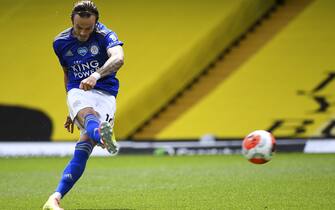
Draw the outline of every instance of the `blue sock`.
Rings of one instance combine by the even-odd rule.
[[[64,197],[68,191],[72,188],[76,181],[80,178],[84,171],[86,164],[87,161],[92,151],[93,147],[93,146],[90,142],[86,141],[82,142],[78,142],[76,145],[73,158],[72,159],[68,164],[63,173],[62,177],[56,190],[56,192],[58,192]]]
[[[85,129],[87,133],[87,134],[90,138],[98,143],[102,143],[100,141],[101,137],[99,131],[98,131],[100,123],[99,119],[95,115],[91,114],[89,114],[85,116]]]

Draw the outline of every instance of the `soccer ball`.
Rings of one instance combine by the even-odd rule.
[[[275,151],[276,143],[274,136],[270,133],[264,130],[256,130],[251,133],[244,138],[242,145],[242,154],[251,162],[257,164],[263,164],[271,160],[273,152]]]

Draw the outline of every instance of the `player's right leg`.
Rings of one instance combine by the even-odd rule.
[[[60,201],[72,188],[82,175],[85,169],[87,161],[93,149],[96,144],[92,141],[91,141],[87,135],[82,135],[80,141],[77,142],[75,149],[74,154],[72,158],[64,170],[62,177],[55,192],[49,198],[43,207],[43,210],[62,210],[59,205]]]
[[[50,196],[45,204],[44,203],[43,210],[62,210],[64,209],[59,206],[59,205],[61,197],[61,195],[60,195],[56,192]]]

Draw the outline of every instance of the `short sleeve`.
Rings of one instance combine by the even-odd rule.
[[[124,43],[120,41],[117,36],[116,33],[115,33],[111,31],[112,32],[110,32],[105,36],[106,46],[106,50],[113,47],[118,45],[122,46],[123,44]]]
[[[56,41],[53,42],[53,47],[54,51],[58,58],[60,63],[62,66],[66,66],[66,64],[64,60],[63,60],[60,51],[59,53],[59,48]]]

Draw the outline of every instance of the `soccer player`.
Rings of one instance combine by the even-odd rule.
[[[98,9],[92,1],[79,1],[74,5],[71,16],[72,27],[59,34],[55,39],[53,44],[54,50],[64,71],[64,81],[67,93],[67,102],[69,111],[69,115],[64,125],[67,130],[72,133],[74,124],[80,128],[81,132],[80,138],[76,145],[73,157],[64,170],[62,177],[56,190],[49,198],[42,208],[45,210],[60,210],[59,205],[60,201],[73,186],[83,173],[88,159],[94,146],[98,145],[106,149],[110,154],[116,154],[118,150],[116,142],[114,141],[112,131],[116,106],[115,98],[118,92],[119,84],[116,74],[124,62],[123,43],[119,41],[117,35],[98,21],[99,17]]]

